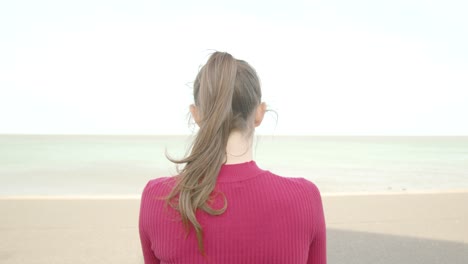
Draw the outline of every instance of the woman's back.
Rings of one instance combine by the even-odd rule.
[[[220,215],[211,215],[201,210],[197,210],[196,215],[203,229],[203,237],[206,256],[202,256],[198,250],[195,232],[191,229],[186,239],[186,234],[177,211],[170,207],[166,207],[164,199],[157,198],[166,196],[174,186],[175,176],[156,179],[149,182],[143,191],[140,214],[140,234],[146,263],[270,263],[326,263],[326,243],[325,224],[321,199],[319,191],[314,184],[302,178],[289,178],[281,177],[259,168],[253,160],[245,163],[222,165],[210,203],[213,208],[218,209],[224,207],[223,195],[214,195],[221,192],[227,199],[227,210]]]
[[[254,68],[245,61],[236,59],[227,52],[214,52],[196,76],[193,88],[194,104],[190,105],[190,112],[199,129],[186,156],[181,159],[168,158],[175,163],[184,165],[177,176],[156,179],[149,182],[143,192],[140,213],[140,235],[145,263],[218,263],[223,264],[236,263],[279,263],[283,264],[326,263],[326,231],[320,193],[314,184],[302,178],[284,178],[260,169],[253,160],[253,137],[255,129],[261,124],[266,110],[266,104],[261,99],[262,95],[260,81]]]

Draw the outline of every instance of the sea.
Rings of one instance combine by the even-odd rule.
[[[255,137],[253,148],[255,161],[259,167],[285,177],[303,177],[315,183],[323,193],[335,194],[350,193],[373,193],[461,191],[468,190],[468,137],[345,136],[297,136],[261,135]],[[148,181],[158,177],[175,175],[177,171],[176,165],[170,162],[166,157],[181,158],[189,151],[193,136],[127,135],[0,135],[0,196],[139,196]]]

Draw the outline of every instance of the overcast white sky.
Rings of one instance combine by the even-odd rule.
[[[45,1],[1,1],[0,6],[0,133],[69,134],[189,134],[192,130],[187,124],[188,105],[192,102],[191,84],[199,68],[212,50],[226,51],[256,67],[262,81],[264,100],[279,116],[268,115],[263,126],[257,131],[262,134],[355,135],[468,135],[468,1],[399,0],[395,1],[270,1],[123,1]]]

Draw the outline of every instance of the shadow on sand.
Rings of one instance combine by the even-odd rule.
[[[400,264],[404,263],[413,264],[468,264],[468,244],[457,242],[444,241],[380,234],[332,229],[327,230],[328,263],[335,264],[362,264],[366,263],[379,264]]]

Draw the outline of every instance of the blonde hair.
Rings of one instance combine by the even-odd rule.
[[[186,164],[176,177],[176,184],[166,198],[166,203],[170,205],[180,213],[183,225],[188,234],[191,225],[195,228],[199,251],[205,256],[203,240],[203,230],[196,217],[196,210],[200,209],[211,215],[219,215],[225,212],[227,205],[227,201],[224,195],[224,206],[219,209],[214,209],[207,204],[211,194],[214,189],[219,171],[226,160],[226,145],[231,131],[236,130],[248,133],[253,133],[253,114],[256,108],[261,102],[261,95],[260,82],[255,70],[246,61],[238,60],[228,53],[222,52],[215,52],[210,57],[207,62],[200,70],[194,82],[194,99],[199,115],[199,130],[191,146],[190,153],[184,158],[177,160],[167,157],[175,164]],[[175,202],[171,201],[174,198],[178,198]]]

